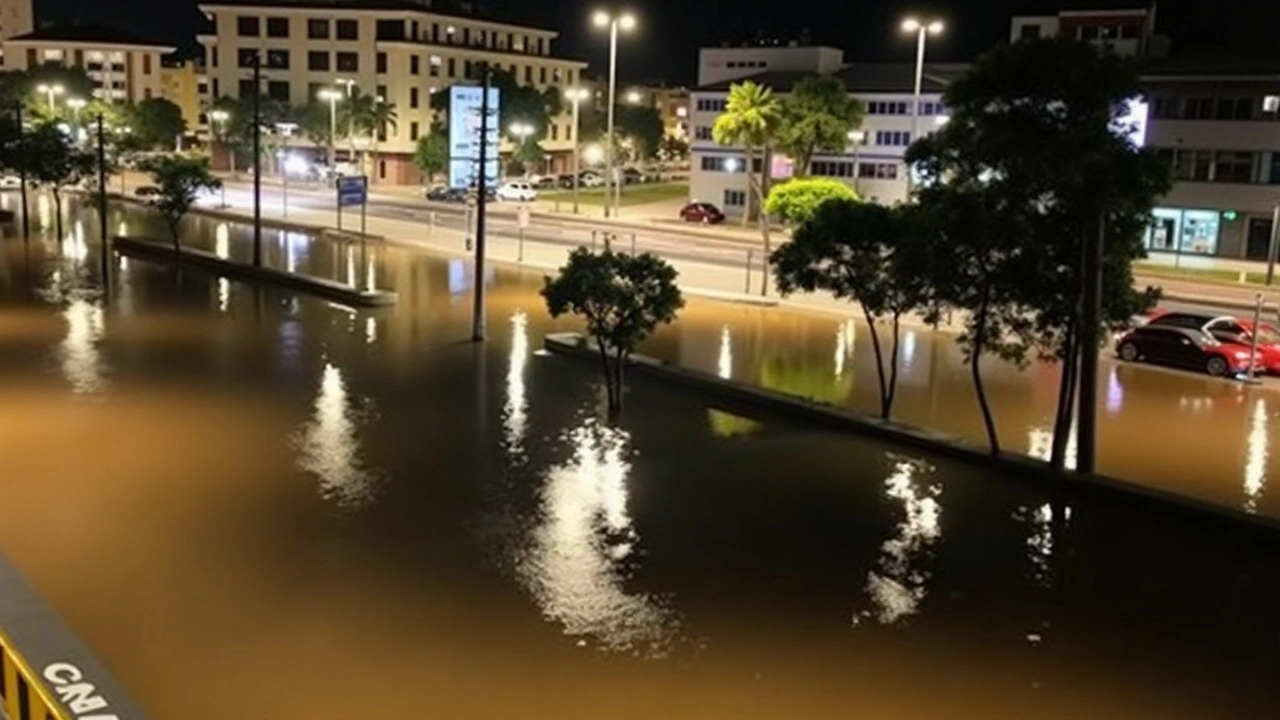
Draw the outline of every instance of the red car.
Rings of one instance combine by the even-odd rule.
[[[683,207],[680,211],[680,218],[686,222],[695,222],[705,224],[717,224],[725,221],[725,215],[716,207],[710,203],[700,202],[692,202]]]
[[[1126,362],[1144,361],[1149,363],[1202,371],[1216,377],[1243,375],[1249,371],[1250,346],[1229,342],[1223,342],[1202,330],[1185,328],[1174,325],[1150,323],[1125,333],[1117,340],[1116,353]],[[1259,356],[1254,363],[1254,371],[1262,369],[1262,360]]]
[[[1230,316],[1188,312],[1157,312],[1152,315],[1148,325],[1161,325],[1203,330],[1220,341],[1240,344],[1247,348],[1251,345],[1254,327],[1252,321]],[[1257,351],[1264,372],[1280,375],[1280,331],[1268,323],[1261,323],[1258,335]]]

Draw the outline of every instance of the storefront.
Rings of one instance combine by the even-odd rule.
[[[1144,245],[1150,251],[1182,254],[1217,255],[1222,213],[1214,211],[1174,208],[1154,208],[1153,221],[1144,238]]]

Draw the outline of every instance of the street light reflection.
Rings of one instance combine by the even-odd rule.
[[[229,258],[229,227],[227,223],[219,223],[215,231],[215,256],[225,259]]]
[[[854,321],[850,319],[841,324],[837,329],[834,359],[835,377],[839,378],[843,375],[846,363],[853,355],[855,349],[856,333],[856,328]]]
[[[345,510],[359,510],[375,501],[380,480],[375,472],[365,467],[360,455],[360,445],[357,432],[361,416],[349,396],[341,371],[329,362],[325,364],[314,408],[314,417],[303,428],[298,446],[299,454],[298,467],[320,478],[320,495]]]
[[[503,410],[503,420],[508,452],[514,458],[524,458],[523,442],[527,425],[527,405],[524,372],[528,362],[529,350],[527,314],[520,310],[511,317],[512,337],[506,385],[506,403]]]
[[[678,637],[679,620],[662,599],[643,593],[628,593],[624,585],[636,562],[633,555],[638,538],[627,511],[628,437],[626,431],[588,419],[565,437],[573,451],[572,459],[548,470],[541,496],[541,523],[532,533],[532,546],[520,564],[520,573],[546,618],[561,625],[566,634],[578,638],[580,646],[592,641],[605,650],[654,657],[666,655]]]
[[[88,394],[100,392],[106,387],[98,345],[104,332],[104,316],[101,308],[83,299],[73,299],[62,314],[67,324],[67,333],[60,347],[61,366],[63,374],[75,393]]]
[[[1028,447],[1027,454],[1031,457],[1047,462],[1052,458],[1053,431],[1050,426],[1028,428]],[[1077,460],[1077,426],[1073,423],[1070,429],[1065,450],[1064,465],[1066,469],[1075,469]]]
[[[1259,396],[1250,415],[1249,431],[1246,437],[1246,458],[1243,482],[1245,496],[1244,511],[1250,514],[1256,514],[1258,502],[1263,494],[1267,480],[1267,469],[1269,454],[1269,422],[1265,399]]]
[[[731,342],[730,328],[726,325],[722,327],[717,364],[717,370],[719,377],[726,380],[732,378],[733,358]]]
[[[916,475],[929,475],[934,468],[921,460],[891,457],[894,461],[894,469],[885,483],[885,497],[901,502],[905,517],[898,525],[898,535],[883,542],[878,570],[868,572],[865,589],[875,608],[853,615],[853,623],[856,627],[863,617],[874,617],[879,623],[887,625],[918,612],[920,603],[926,598],[931,573],[917,561],[941,538],[939,497],[942,490],[938,484],[921,487]]]

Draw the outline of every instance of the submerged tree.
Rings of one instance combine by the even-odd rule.
[[[929,309],[932,292],[927,274],[919,264],[928,260],[928,248],[924,248],[914,206],[886,207],[845,198],[825,201],[794,234],[792,241],[780,247],[773,255],[774,272],[781,292],[826,290],[838,298],[857,302],[870,331],[876,362],[880,396],[880,417],[890,418],[896,392],[901,321],[905,314]],[[889,356],[886,361],[879,323],[887,320],[889,324]]]
[[[607,251],[598,254],[581,247],[571,252],[569,259],[556,278],[547,277],[542,293],[552,318],[571,313],[585,318],[587,333],[595,342],[605,376],[609,414],[614,417],[621,411],[623,370],[628,359],[638,345],[660,325],[672,322],[685,303],[676,282],[677,271],[662,259],[649,253],[634,256]]]
[[[55,122],[49,120],[23,135],[16,156],[25,169],[27,176],[37,184],[48,187],[54,199],[56,235],[62,239],[62,190],[69,186],[76,185],[92,177],[96,169],[96,158],[94,154],[80,148],[67,133]]]
[[[154,159],[146,164],[145,169],[149,171],[159,190],[157,209],[169,227],[175,252],[181,252],[179,232],[180,222],[202,192],[214,191],[221,187],[221,181],[211,174],[208,159],[203,157],[163,156]]]

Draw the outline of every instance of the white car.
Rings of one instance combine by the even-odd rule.
[[[21,180],[19,176],[11,175],[0,176],[0,189],[19,189],[21,186]]]
[[[579,178],[579,183],[581,187],[592,188],[604,186],[604,177],[598,174],[591,172],[583,172]]]
[[[504,183],[497,191],[496,196],[498,200],[506,201],[527,202],[535,200],[537,196],[537,192],[531,183],[524,181],[513,182]]]

